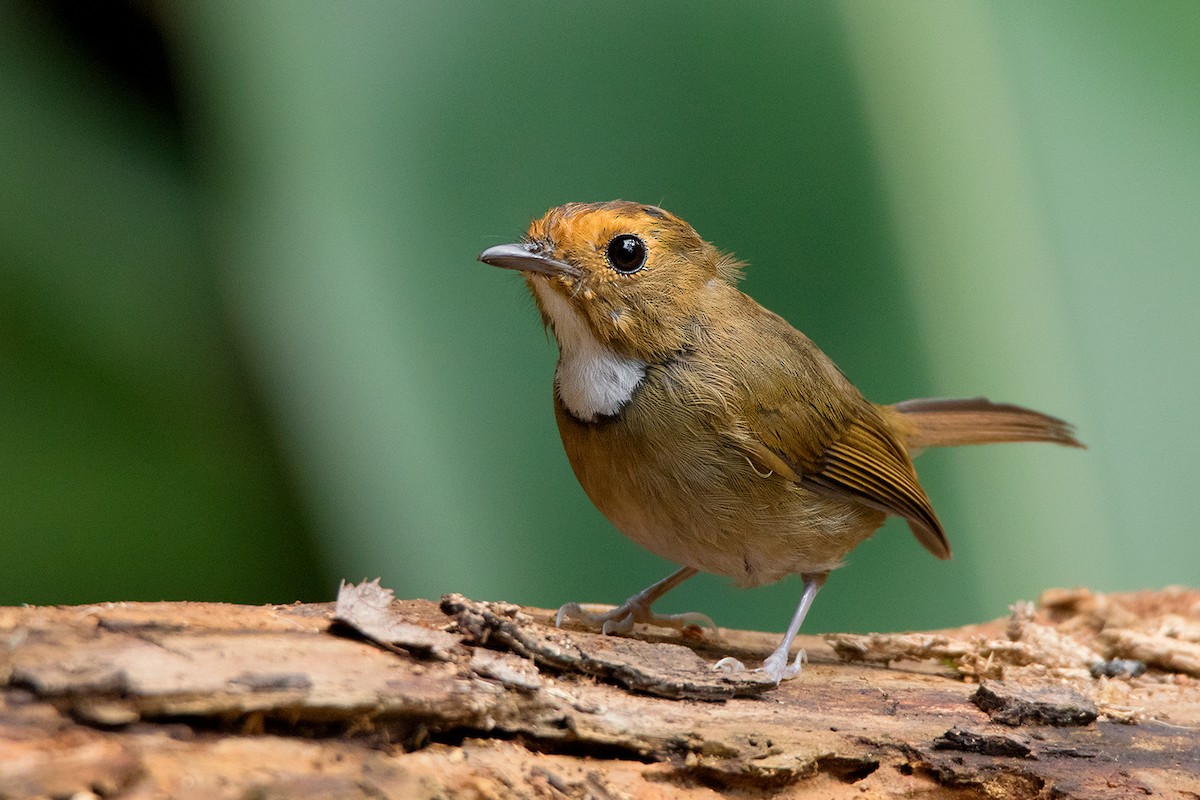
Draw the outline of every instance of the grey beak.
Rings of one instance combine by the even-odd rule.
[[[520,243],[518,244],[504,244],[490,247],[478,256],[479,261],[493,266],[525,272],[531,272],[546,275],[563,275],[578,276],[579,270],[569,263],[552,258],[542,252],[539,246],[533,243]]]

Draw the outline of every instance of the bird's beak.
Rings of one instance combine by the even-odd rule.
[[[545,254],[537,243],[504,244],[490,247],[478,256],[478,260],[493,266],[551,276],[562,275],[578,277],[579,269],[569,263],[555,259]]]

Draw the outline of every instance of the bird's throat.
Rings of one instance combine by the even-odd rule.
[[[543,311],[548,318],[559,347],[559,359],[555,375],[556,392],[567,411],[582,422],[590,422],[617,415],[631,398],[645,376],[647,365],[640,360],[622,355],[597,339],[587,322],[563,295],[542,279],[531,282]]]

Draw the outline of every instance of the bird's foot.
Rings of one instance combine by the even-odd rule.
[[[628,634],[637,623],[648,624],[680,630],[690,626],[707,628],[715,635],[718,631],[716,624],[706,615],[696,612],[688,612],[673,614],[658,614],[652,611],[650,605],[638,596],[634,596],[621,605],[606,611],[590,610],[602,607],[574,603],[568,603],[559,608],[555,618],[555,626],[560,628],[567,619],[580,622],[587,626],[600,629],[603,634]]]
[[[789,664],[787,650],[776,650],[765,660],[761,666],[751,671],[765,674],[778,685],[782,680],[794,678],[801,673],[803,664],[807,659],[805,650],[798,651],[793,661]],[[730,657],[726,657],[715,663],[712,668],[715,671],[734,673],[746,671],[745,666],[737,659]]]

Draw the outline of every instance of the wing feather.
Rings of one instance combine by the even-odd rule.
[[[853,420],[840,438],[829,444],[816,471],[804,474],[799,483],[815,490],[856,500],[870,507],[905,518],[917,540],[938,558],[949,558],[950,549],[942,528],[923,489],[920,485],[909,457],[895,437],[880,426],[878,415],[870,414],[864,419]]]
[[[726,297],[727,302],[752,306],[723,316],[722,335],[699,336],[695,344],[707,356],[695,363],[720,367],[719,371],[696,373],[698,393],[705,387],[720,394],[720,402],[709,403],[719,420],[713,422],[732,439],[760,473],[774,473],[813,491],[904,518],[919,542],[938,558],[948,558],[951,552],[942,528],[917,477],[907,450],[888,422],[887,411],[867,401],[815,344],[785,321],[740,293]],[[727,343],[757,342],[759,346],[750,350],[726,348]]]

